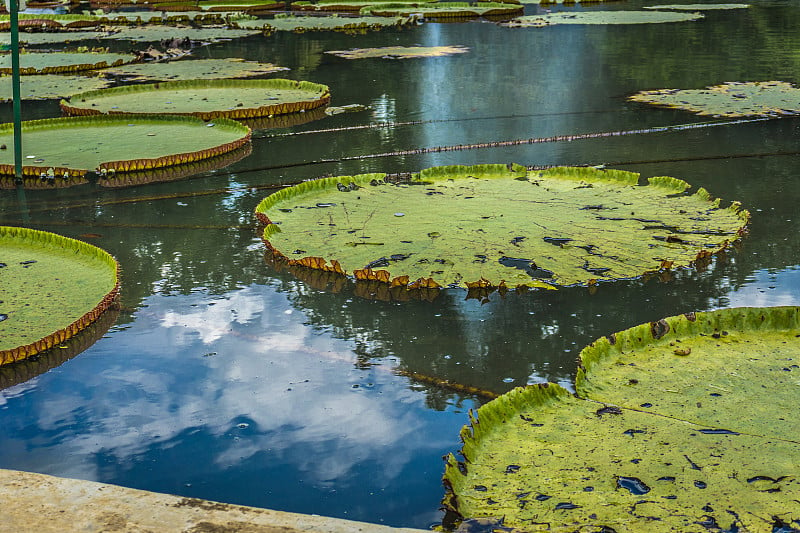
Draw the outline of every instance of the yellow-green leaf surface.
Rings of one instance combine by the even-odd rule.
[[[19,360],[44,350],[70,337],[85,327],[108,306],[117,289],[117,263],[108,253],[91,245],[51,233],[21,228],[0,226],[0,364]]]
[[[704,17],[699,13],[684,13],[664,11],[620,11],[561,12],[538,15],[529,15],[517,17],[507,22],[501,23],[501,25],[511,27],[539,27],[563,24],[588,24],[594,25],[663,23],[693,21]]]
[[[589,168],[559,168],[541,172],[528,172],[521,166],[483,165],[470,167],[437,167],[424,170],[411,181],[395,183],[380,174],[327,178],[300,184],[267,197],[256,209],[258,218],[269,223],[263,237],[271,246],[291,260],[315,257],[337,261],[348,275],[365,268],[388,271],[389,277],[430,278],[442,286],[462,286],[484,280],[495,286],[565,286],[606,279],[632,278],[665,267],[685,266],[736,241],[749,216],[735,204],[724,209],[703,190],[691,195],[684,193],[689,184],[674,178],[651,178],[648,185],[639,185],[637,173]]]
[[[289,70],[288,68],[274,65],[270,63],[263,63],[232,58],[224,58],[220,59],[196,59],[154,63],[139,63],[104,69],[100,73],[108,75],[123,77],[129,80],[165,80],[175,81],[180,80],[242,78],[258,76]]]
[[[593,399],[636,409],[649,405],[646,409],[667,416],[743,433],[768,434],[777,438],[800,441],[800,419],[787,413],[787,406],[796,404],[800,397],[800,308],[741,308],[673,317],[651,324],[645,324],[598,340],[581,353],[584,370],[578,373],[577,385],[582,394]],[[763,395],[763,401],[753,401]]]
[[[126,27],[116,27],[110,32],[104,34],[100,40],[123,40],[141,42],[159,42],[163,40],[170,40],[176,38],[187,38],[200,43],[208,43],[236,39],[260,34],[257,30],[240,29],[223,27],[180,27],[149,25],[148,26]]]
[[[224,116],[232,118],[246,118],[291,113],[323,106],[329,102],[330,96],[327,86],[310,82],[278,79],[260,80],[196,80],[125,86],[74,95],[69,102],[62,101],[62,110],[74,115],[103,113],[108,114],[124,113],[129,114],[149,113],[156,114],[190,114],[205,118]]]
[[[29,45],[56,44],[73,44],[81,41],[98,39],[108,34],[107,33],[96,31],[72,31],[70,32],[44,32],[30,33],[24,32],[19,35],[19,40],[20,44]],[[9,32],[0,32],[0,44],[5,45],[10,45],[11,41],[11,37]]]
[[[800,525],[800,438],[792,407],[800,401],[797,375],[800,371],[800,308],[729,309],[669,318],[623,331],[583,349],[582,366],[576,384],[577,397],[554,384],[516,389],[480,408],[471,425],[462,430],[464,462],[449,457],[444,480],[449,489],[444,504],[463,518],[494,517],[524,531],[560,531],[673,532],[737,531],[760,532],[790,531]]]
[[[749,8],[750,4],[732,3],[708,4],[696,4],[673,4],[665,5],[643,6],[643,9],[654,10],[668,10],[691,11],[716,10],[724,10]]]
[[[730,82],[701,89],[664,89],[640,92],[630,97],[629,100],[659,106],[686,110],[702,115],[709,115],[729,117],[794,115],[800,113],[800,89],[791,83],[779,81],[765,81],[763,82]]]
[[[82,52],[29,52],[20,54],[20,70],[25,74],[42,74],[66,72],[73,72],[83,70],[88,70],[123,64],[134,60],[135,56],[129,54]],[[3,52],[0,56],[0,74],[11,75],[11,55]]]
[[[105,88],[110,84],[109,80],[98,77],[75,76],[67,75],[51,75],[45,74],[33,76],[22,76],[20,81],[21,89],[21,96],[23,100],[64,98],[80,92]],[[11,100],[12,94],[12,77],[3,75],[0,79],[0,100]]]
[[[524,9],[522,5],[490,2],[477,2],[473,3],[463,2],[426,2],[415,4],[391,3],[370,5],[363,7],[359,12],[364,15],[389,16],[406,16],[418,14],[431,18],[455,18],[489,16],[509,16],[522,13]]]
[[[313,31],[355,31],[378,30],[385,27],[404,26],[414,23],[417,19],[413,17],[372,17],[368,16],[350,17],[340,17],[335,15],[328,16],[304,16],[280,15],[268,20],[264,19],[242,20],[236,22],[239,27],[265,29],[272,31],[290,31],[294,32]]]
[[[342,51],[338,50],[326,51],[326,53],[347,59],[379,58],[390,59],[399,59],[429,57],[436,57],[467,53],[469,48],[458,45],[451,46],[412,46],[408,47],[400,46],[354,49]]]
[[[58,180],[65,171],[72,176],[99,169],[113,169],[117,171],[141,170],[192,162],[231,151],[249,141],[249,129],[233,121],[222,119],[209,123],[194,117],[128,116],[96,116],[37,120],[23,122],[23,171],[29,175],[38,176],[42,173],[54,172]],[[9,174],[14,172],[13,149],[0,150],[0,171]],[[2,124],[0,128],[0,145],[13,146],[13,124]]]

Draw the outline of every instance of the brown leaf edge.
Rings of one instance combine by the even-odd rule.
[[[56,331],[35,342],[10,349],[0,350],[0,365],[16,362],[48,350],[74,336],[97,320],[106,310],[118,303],[120,287],[120,267],[116,260],[106,251],[84,242],[48,232],[19,227],[0,227],[0,233],[13,236],[24,235],[28,238],[56,242],[63,247],[73,249],[77,253],[86,253],[93,255],[114,268],[116,281],[114,286],[100,301],[95,307],[64,328]]]

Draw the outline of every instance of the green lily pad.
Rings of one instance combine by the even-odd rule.
[[[730,117],[797,115],[800,111],[800,89],[790,83],[779,81],[766,81],[764,82],[730,82],[702,89],[664,89],[649,91],[643,91],[629,97],[631,101],[641,102],[663,107],[682,109],[701,115],[708,115]]]
[[[29,52],[20,54],[20,73],[25,74],[51,74],[75,72],[103,68],[111,66],[118,66],[133,61],[136,57],[130,54],[83,52]],[[0,56],[0,75],[11,75],[11,55],[3,52]]]
[[[50,99],[63,98],[85,91],[101,89],[110,86],[110,80],[98,77],[59,75],[37,75],[35,76],[22,76],[20,82],[21,96],[23,100]],[[3,75],[0,79],[0,100],[10,101],[12,93],[12,77]]]
[[[692,195],[684,194],[689,184],[675,178],[653,177],[646,186],[638,185],[638,173],[590,168],[559,168],[541,172],[529,172],[517,165],[433,167],[399,183],[383,173],[336,177],[306,182],[280,191],[264,199],[255,210],[258,218],[267,225],[263,237],[268,246],[296,264],[404,285],[435,287],[444,286],[555,287],[634,277],[663,268],[687,266],[725,248],[740,236],[750,215],[736,204],[724,209],[702,189]]]
[[[325,53],[346,59],[381,58],[386,59],[400,59],[430,57],[438,57],[459,54],[468,52],[469,48],[458,45],[451,46],[413,46],[409,47],[399,46],[372,48],[353,49],[344,51],[335,50],[331,51],[326,51]]]
[[[194,115],[208,120],[219,117],[236,118],[250,118],[299,112],[324,106],[330,101],[330,94],[327,86],[310,82],[279,79],[261,80],[196,80],[125,86],[78,94],[72,97],[69,102],[61,101],[62,110],[71,115],[93,115],[102,113],[119,114],[133,114],[148,113]]]
[[[95,320],[115,301],[119,288],[116,262],[107,252],[86,243],[47,232],[15,227],[0,226],[0,349],[0,365],[21,360],[48,349],[75,335]]]
[[[549,384],[516,389],[480,408],[470,427],[462,429],[464,463],[449,456],[444,480],[448,490],[444,505],[464,518],[502,518],[504,526],[530,531],[547,524],[551,531],[669,532],[674,531],[788,531],[800,522],[800,497],[798,421],[788,410],[800,400],[795,373],[800,373],[800,308],[733,309],[685,315],[638,326],[592,344],[580,353],[583,366],[576,382],[577,398],[557,385]]]
[[[257,28],[268,32],[283,31],[301,32],[310,31],[336,31],[350,33],[359,33],[367,31],[375,31],[387,27],[403,27],[416,22],[416,17],[340,17],[335,15],[329,16],[306,16],[280,15],[268,20],[263,19],[243,20],[236,21],[237,26],[244,28]]]
[[[104,74],[126,78],[128,80],[146,81],[159,80],[179,80],[244,78],[265,75],[290,69],[274,65],[270,63],[263,63],[232,58],[222,59],[196,59],[154,63],[140,63],[105,69],[99,72]]]
[[[56,32],[22,33],[19,36],[19,43],[25,45],[64,44],[72,44],[90,40],[96,40],[106,35],[106,33],[95,31],[70,31],[68,32]],[[10,45],[11,41],[11,37],[9,32],[0,32],[0,45]]]
[[[511,16],[522,13],[524,9],[523,5],[489,2],[478,2],[474,3],[460,2],[427,2],[414,5],[408,5],[401,3],[391,3],[368,5],[361,9],[360,13],[364,15],[385,16],[408,16],[416,14],[420,14],[427,18],[440,19],[455,18],[494,17]]]
[[[227,119],[217,119],[212,124],[195,117],[142,115],[138,116],[90,116],[26,121],[22,123],[24,164],[23,171],[25,175],[57,180],[78,178],[90,171],[105,172],[130,172],[190,163],[224,154],[248,143],[250,138],[249,128]],[[13,149],[0,149],[0,174],[14,175]],[[13,147],[13,124],[0,124],[0,147]]]
[[[215,12],[240,12],[255,15],[272,13],[277,10],[282,10],[287,3],[268,0],[204,0],[199,2],[199,6],[205,10]]]
[[[178,27],[149,25],[137,27],[113,27],[113,32],[104,34],[99,40],[122,40],[140,42],[159,42],[163,40],[170,40],[176,38],[188,38],[195,42],[210,43],[241,38],[260,34],[260,31],[222,27]]]
[[[719,4],[675,4],[665,5],[643,6],[643,9],[652,10],[667,10],[690,11],[719,10],[742,9],[752,7],[748,4],[732,3],[721,3]]]
[[[636,24],[682,22],[698,20],[704,17],[699,13],[683,13],[664,11],[620,11],[563,12],[535,15],[521,16],[500,24],[509,27],[541,27],[562,24],[598,24],[602,25],[617,24]]]

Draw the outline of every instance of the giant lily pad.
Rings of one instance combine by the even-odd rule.
[[[415,14],[420,14],[427,18],[436,19],[449,19],[484,17],[506,17],[521,14],[524,10],[523,5],[489,2],[477,2],[473,3],[463,2],[426,2],[413,5],[398,4],[392,3],[369,5],[361,9],[360,13],[364,15],[385,16],[409,16]]]
[[[652,10],[666,10],[689,11],[718,10],[740,9],[749,8],[750,4],[732,3],[708,4],[696,4],[671,4],[665,5],[643,6],[643,9]]]
[[[638,276],[662,268],[686,266],[728,246],[741,235],[749,215],[736,204],[723,208],[702,189],[692,195],[684,194],[689,184],[675,178],[653,177],[646,186],[638,185],[638,173],[588,168],[561,168],[532,173],[517,165],[482,165],[470,167],[434,167],[399,183],[382,173],[312,180],[280,191],[262,200],[255,212],[266,226],[263,237],[268,246],[297,264],[410,286],[508,286],[556,287]]]
[[[451,46],[414,46],[408,47],[400,46],[396,46],[373,48],[353,49],[344,51],[338,50],[326,51],[326,53],[347,59],[379,58],[388,59],[401,59],[427,57],[438,57],[459,54],[468,52],[469,48],[458,45]]]
[[[21,96],[23,100],[64,98],[82,92],[101,89],[110,86],[110,81],[104,78],[96,77],[57,75],[22,76],[20,82]],[[12,94],[12,77],[3,75],[0,79],[0,100],[11,100]]]
[[[20,54],[20,73],[25,74],[50,74],[65,73],[104,68],[110,66],[118,66],[134,60],[135,56],[128,54],[84,52],[80,53],[74,52],[29,52]],[[11,65],[11,55],[6,53],[0,55],[0,75],[8,75],[12,74]]]
[[[797,115],[800,111],[800,89],[789,83],[780,81],[768,81],[764,82],[730,82],[704,89],[664,89],[640,92],[630,97],[628,100],[652,104],[657,106],[687,110],[702,115],[709,115],[730,117]]]
[[[248,143],[250,138],[250,129],[228,119],[219,119],[209,124],[198,118],[177,116],[148,116],[96,116],[37,120],[22,122],[23,146],[25,159],[23,169],[25,175],[57,180],[82,176],[89,171],[108,172],[129,172],[189,163],[224,154]],[[13,149],[1,149],[0,154],[0,173],[14,175]],[[0,146],[13,147],[13,124],[1,124],[0,129]]]
[[[100,39],[108,33],[97,31],[70,31],[68,32],[23,33],[19,35],[19,40],[20,44],[31,45],[39,45],[46,44],[50,45],[57,44],[72,44],[82,41]],[[0,45],[9,45],[11,42],[11,36],[9,32],[0,32]]]
[[[236,21],[236,25],[243,28],[258,28],[270,33],[277,31],[289,31],[300,33],[307,31],[335,31],[349,33],[362,33],[368,31],[376,31],[386,27],[401,27],[416,23],[416,17],[366,17],[310,16],[279,15],[270,20],[258,19]]]
[[[504,525],[530,531],[546,525],[553,531],[667,532],[672,531],[790,531],[800,526],[800,476],[800,443],[797,439],[800,423],[790,412],[800,399],[796,375],[800,370],[800,308],[732,309],[674,317],[639,326],[598,341],[581,352],[582,367],[576,383],[577,398],[554,384],[516,389],[480,408],[470,427],[462,431],[464,463],[450,456],[444,478],[449,490],[444,504],[462,517],[503,519]]]
[[[104,40],[124,40],[140,42],[159,42],[163,40],[171,40],[175,38],[188,38],[192,41],[204,43],[210,43],[241,38],[260,34],[259,31],[245,29],[221,27],[178,27],[150,25],[137,27],[114,27],[112,33],[103,34],[99,39]]]
[[[148,113],[194,115],[206,119],[221,117],[236,118],[250,118],[299,112],[324,106],[330,101],[330,94],[327,86],[310,82],[279,79],[262,80],[197,80],[126,86],[77,94],[67,102],[61,101],[62,110],[71,115],[120,114]]]
[[[244,78],[265,75],[290,69],[274,65],[270,63],[263,63],[232,58],[222,59],[198,59],[153,63],[140,63],[105,69],[100,72],[104,74],[122,77],[128,80],[186,80]]]
[[[48,349],[75,335],[95,320],[115,301],[119,288],[116,262],[107,252],[86,243],[47,232],[15,227],[0,226],[0,364],[18,361]]]
[[[692,21],[704,18],[701,13],[685,13],[665,11],[626,11],[620,10],[615,11],[565,12],[561,12],[538,15],[529,15],[517,17],[507,22],[501,23],[501,25],[511,27],[541,27],[562,24],[588,24],[595,25],[628,24],[662,23]]]

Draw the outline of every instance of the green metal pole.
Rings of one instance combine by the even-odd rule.
[[[21,102],[20,77],[18,11],[19,7],[18,0],[10,0],[8,5],[10,13],[12,64],[12,88],[14,132],[15,183],[19,186],[22,184],[22,143],[21,120]]]

